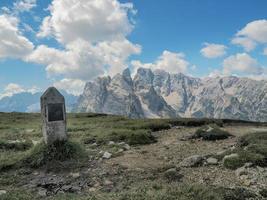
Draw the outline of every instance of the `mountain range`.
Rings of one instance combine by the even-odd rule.
[[[132,79],[129,69],[125,69],[122,73],[114,76],[99,77],[92,81],[86,83],[83,93],[79,97],[69,94],[64,91],[59,91],[65,96],[67,112],[90,112],[103,113],[126,116],[132,118],[170,118],[174,117],[211,118],[220,118],[237,119],[255,121],[267,121],[267,80],[256,80],[247,78],[231,76],[227,77],[215,77],[197,78],[188,76],[181,73],[175,74],[171,74],[162,70],[152,70],[145,68],[139,68]],[[40,112],[40,100],[41,92],[35,93],[24,92],[0,99],[0,112]]]
[[[82,94],[79,98],[77,103],[73,109],[76,112],[91,112],[104,113],[127,116],[133,118],[160,118],[183,117],[189,117],[200,118],[204,117],[211,118],[224,118],[257,121],[267,121],[267,80],[257,80],[232,76],[226,77],[219,77],[195,78],[179,73],[174,75],[162,70],[152,70],[144,68],[139,68],[133,79],[132,78],[129,69],[124,70],[121,74],[117,74],[113,78],[109,77],[100,77],[93,81],[87,83]]]
[[[18,93],[11,96],[7,96],[0,99],[0,112],[40,112],[40,98],[42,94],[42,92],[33,93],[27,92],[21,92],[23,93]],[[60,92],[64,95],[66,103],[66,109],[69,113],[72,110],[77,101],[78,97],[67,93],[67,92],[61,90]]]

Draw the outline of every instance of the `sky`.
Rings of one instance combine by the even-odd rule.
[[[134,74],[138,67],[149,68],[153,70],[160,69],[173,73],[183,73],[191,76],[202,77],[228,76],[232,75],[257,79],[266,79],[267,69],[267,0],[261,0],[170,0],[73,0],[0,0],[0,98],[27,91],[32,93],[43,90],[52,85],[78,96],[82,91],[85,83],[99,76],[114,75],[129,67]]]

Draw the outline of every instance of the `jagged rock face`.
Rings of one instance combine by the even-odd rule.
[[[133,83],[131,78],[129,69],[125,69],[122,75],[118,74],[111,79],[110,77],[99,78],[94,82],[88,82],[86,85],[83,93],[79,99],[75,111],[82,112],[89,112],[106,113],[111,114],[128,116],[132,118],[143,118],[144,116],[142,108],[140,103],[138,97],[134,94]]]
[[[159,85],[164,85],[160,82],[164,82],[160,76],[155,76],[150,69],[139,68],[136,75],[135,74],[134,82],[134,86],[135,92],[139,98],[140,102],[141,102],[145,117],[150,117],[154,118],[161,117],[174,117],[176,116],[176,112],[171,106],[167,104],[163,97],[160,94],[160,92],[156,92],[156,90],[160,91],[160,87],[155,87],[155,83]]]
[[[188,117],[226,118],[259,121],[267,121],[267,81],[259,81],[246,78],[231,77],[215,78],[206,78],[202,79],[190,77],[183,74],[170,74],[162,70],[156,70],[152,72],[151,69],[139,68],[133,80],[128,69],[112,78],[108,77],[104,78],[98,78],[96,81],[87,83],[84,92],[81,96],[77,105],[77,111],[109,113],[128,116],[135,118],[140,118],[145,117],[149,118],[168,117],[177,117],[179,116]]]

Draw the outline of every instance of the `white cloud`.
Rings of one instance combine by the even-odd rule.
[[[235,37],[232,41],[233,44],[237,44],[243,46],[246,51],[250,51],[254,49],[255,48],[257,43],[259,43],[263,44],[267,43],[267,20],[263,19],[261,20],[259,20],[253,21],[247,24],[244,28],[239,31],[238,32]]]
[[[29,11],[33,8],[36,7],[36,0],[18,0],[20,1],[16,1],[13,5],[13,10],[16,12],[25,12]]]
[[[117,73],[122,71],[127,65],[128,58],[133,54],[139,54],[141,51],[141,46],[130,42],[126,37],[131,31],[134,25],[130,19],[129,15],[134,12],[133,5],[130,3],[123,4],[116,0],[53,0],[49,7],[50,15],[44,18],[39,32],[36,36],[43,37],[54,37],[64,48],[62,49],[50,48],[44,45],[38,46],[31,55],[25,59],[29,62],[35,62],[46,66],[46,70],[49,76],[63,75],[66,79],[78,79],[86,81],[94,78],[100,75],[107,74],[112,76]]]
[[[241,53],[234,55],[230,56],[224,60],[223,65],[223,74],[228,75],[235,73],[247,75],[260,75],[266,72],[266,70],[258,63],[256,59],[252,58],[251,56],[246,53]]]
[[[59,81],[54,83],[54,86],[58,88],[59,89],[60,89],[64,90],[70,94],[76,95],[76,96],[80,95],[83,91],[85,84],[85,82],[81,80],[77,79],[63,79]]]
[[[125,63],[128,58],[131,54],[139,53],[141,50],[138,45],[134,45],[127,40],[120,41],[104,42],[99,43],[96,45],[92,45],[82,40],[78,40],[67,45],[65,50],[59,50],[54,48],[50,48],[44,45],[39,46],[25,59],[29,62],[32,62],[42,64],[47,66],[46,70],[49,76],[53,76],[62,75],[67,78],[72,79],[76,79],[89,80],[94,78],[105,73],[106,74],[113,75],[119,72],[125,68]]]
[[[129,33],[130,33],[133,27],[132,23],[129,21],[128,16],[129,11],[133,11],[133,7],[132,3],[122,4],[115,0],[53,0],[49,8],[51,15],[44,18],[38,37],[54,36],[59,42],[66,44],[76,40],[77,39],[81,39],[92,42],[97,42],[101,41],[119,39],[125,37]]]
[[[267,48],[265,48],[263,52],[263,54],[267,56]]]
[[[165,50],[159,58],[153,63],[141,63],[141,62],[136,60],[131,62],[132,65],[134,69],[135,72],[139,67],[150,68],[153,70],[157,69],[161,69],[171,73],[180,73],[178,72],[184,73],[187,71],[189,64],[189,62],[185,60],[185,55],[182,53],[176,53],[168,51]]]
[[[204,43],[205,47],[200,50],[202,51],[200,51],[203,56],[209,58],[215,58],[220,57],[226,54],[226,51],[227,47],[225,45],[209,43]]]
[[[18,94],[24,92],[28,92],[33,94],[41,90],[35,86],[31,87],[33,88],[28,88],[28,89],[23,87],[20,85],[13,83],[11,83],[7,85],[4,89],[3,93],[1,94],[0,95],[0,99],[4,98],[5,97],[10,97],[14,95],[14,94]]]
[[[17,18],[6,15],[0,15],[0,58],[23,58],[27,55],[33,50],[34,46],[27,38],[22,35],[18,28],[18,24],[19,22]]]
[[[232,44],[234,44],[242,46],[245,50],[245,51],[249,52],[256,48],[257,43],[251,39],[246,37],[237,37],[232,40]]]

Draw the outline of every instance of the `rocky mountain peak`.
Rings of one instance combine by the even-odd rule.
[[[266,111],[267,105],[267,81],[260,81],[232,76],[228,77],[204,78],[202,79],[188,76],[181,73],[171,74],[163,70],[158,70],[152,71],[151,69],[139,68],[133,80],[132,80],[129,69],[125,69],[122,74],[118,74],[112,78],[108,77],[99,78],[92,82],[87,83],[83,94],[80,98],[78,105],[78,111],[101,112],[128,116],[134,118],[147,117],[151,118],[164,117],[179,117],[177,116],[190,117],[226,118],[259,121],[267,121],[267,115]]]

